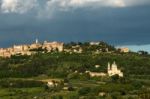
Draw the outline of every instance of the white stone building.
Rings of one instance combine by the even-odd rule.
[[[63,50],[63,43],[55,42],[50,42],[44,41],[42,48],[46,48],[48,51],[49,52],[52,50],[56,50],[56,49],[60,52],[64,51]]]
[[[102,77],[106,76],[106,73],[100,72],[96,72],[86,71],[87,74],[88,72],[91,77]]]
[[[108,65],[108,70],[107,71],[109,76],[112,76],[117,74],[121,77],[123,77],[123,72],[121,72],[121,70],[117,68],[117,66],[115,62],[114,62],[111,66],[109,62]]]
[[[99,42],[90,42],[90,45],[99,45],[101,43]]]
[[[128,53],[130,51],[129,48],[123,47],[125,48],[121,47],[123,48],[119,48],[120,52],[124,53]]]

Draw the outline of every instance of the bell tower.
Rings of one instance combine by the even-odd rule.
[[[35,43],[38,44],[39,42],[37,38],[36,39]]]
[[[108,65],[107,69],[110,70],[111,69],[110,64],[108,61]]]

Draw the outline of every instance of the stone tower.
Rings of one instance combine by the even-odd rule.
[[[38,44],[39,42],[37,38],[36,37],[36,42],[34,43]]]
[[[111,68],[110,67],[110,63],[108,61],[108,66],[107,70],[109,71]]]

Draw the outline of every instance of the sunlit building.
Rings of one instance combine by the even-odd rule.
[[[109,76],[112,76],[117,74],[118,75],[121,77],[123,77],[123,72],[121,72],[121,70],[117,68],[117,66],[115,62],[114,62],[111,66],[109,62],[108,65],[108,70],[107,71]]]
[[[55,42],[49,42],[45,41],[43,44],[38,42],[38,39],[36,39],[35,43],[34,43],[30,45],[14,45],[13,47],[9,48],[0,48],[0,57],[11,57],[11,55],[19,55],[17,54],[22,55],[31,55],[37,52],[34,51],[30,51],[32,50],[40,48],[45,49],[49,52],[56,50],[60,51],[59,52],[63,51],[63,43]]]

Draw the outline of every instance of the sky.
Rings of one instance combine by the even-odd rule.
[[[150,0],[0,0],[0,47],[6,47],[14,45],[12,44],[32,43],[37,37],[41,41],[47,40],[50,41],[63,41],[61,42],[80,41],[82,42],[87,41],[102,41],[102,40],[114,45],[122,45],[120,46],[127,45],[149,45],[150,43]]]

